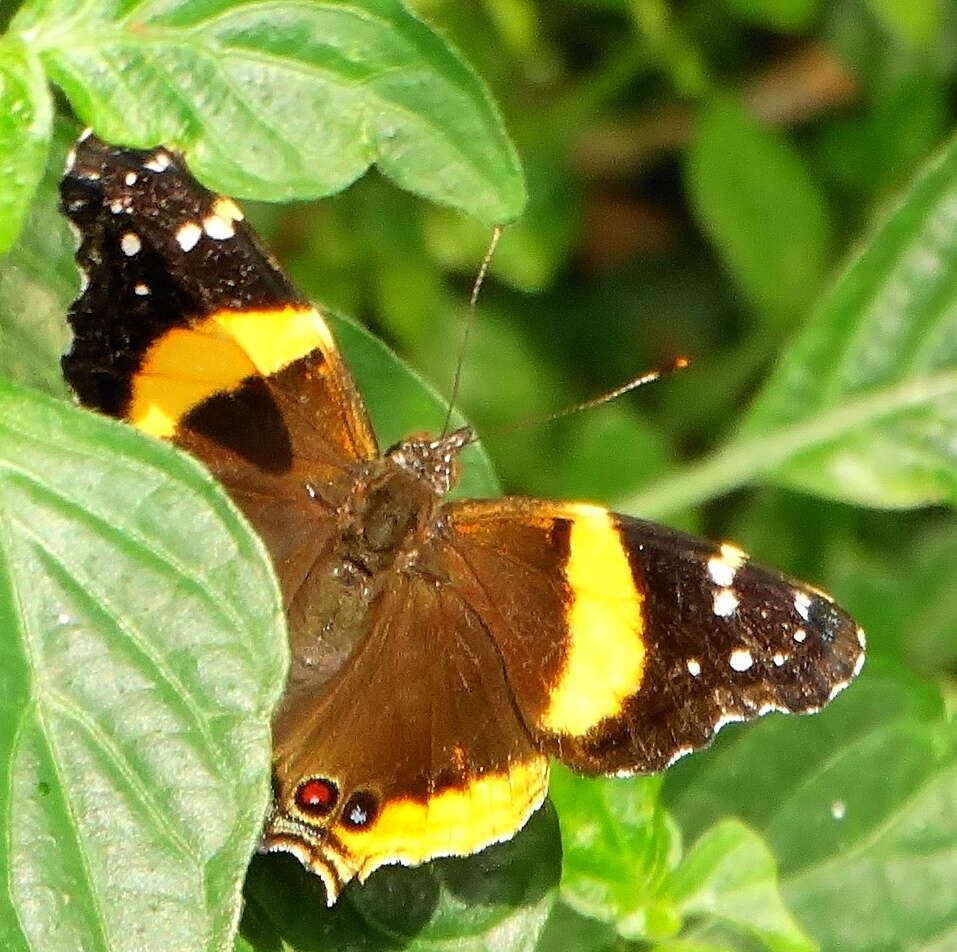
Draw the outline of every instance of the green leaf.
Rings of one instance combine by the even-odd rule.
[[[79,277],[73,258],[76,243],[63,216],[57,210],[57,183],[62,172],[68,141],[73,138],[73,131],[64,123],[59,126],[47,165],[46,173],[38,188],[23,229],[16,244],[0,262],[0,375],[62,397],[68,397],[68,389],[62,377],[59,359],[68,347],[69,335],[65,317],[68,306],[78,291]]]
[[[783,903],[778,887],[775,858],[761,836],[739,821],[730,819],[716,824],[694,844],[679,866],[670,876],[664,890],[686,916],[708,916],[718,918],[759,939],[773,952],[807,952],[816,946],[803,934]]]
[[[415,870],[393,865],[377,871],[366,884],[350,884],[332,910],[326,908],[324,891],[319,881],[289,856],[262,856],[253,863],[246,888],[246,905],[242,926],[245,949],[266,952],[281,949],[337,952],[346,949],[362,952],[398,947],[415,952],[520,952],[535,947],[554,902],[561,861],[555,812],[547,802],[516,837],[471,857],[442,859]]]
[[[23,933],[5,948],[118,950],[221,949],[230,937],[238,914],[239,884],[259,833],[269,787],[269,719],[284,682],[286,652],[279,595],[264,550],[210,477],[184,456],[130,429],[5,382],[0,387],[0,573],[2,715],[0,719],[0,883],[0,919],[8,930],[15,920]]]
[[[660,516],[761,478],[847,502],[886,507],[918,506],[936,502],[957,502],[957,267],[957,215],[957,138],[952,138],[880,222],[814,311],[764,387],[737,435],[709,459],[665,479],[646,491],[619,502],[620,508],[650,517]]]
[[[691,202],[704,231],[709,235],[725,264],[751,303],[761,314],[786,323],[798,315],[812,299],[823,278],[830,244],[830,228],[824,196],[796,151],[782,135],[754,120],[737,101],[723,95],[709,102],[699,114],[687,159],[687,181]]]
[[[668,936],[676,933],[681,921],[668,897],[659,898],[661,883],[677,862],[680,846],[679,833],[658,800],[662,777],[624,779],[579,777],[557,764],[553,770],[550,794],[561,818],[563,854],[561,894],[563,901],[579,914],[612,924],[623,937],[631,939]]]
[[[821,7],[821,0],[723,0],[727,8],[744,21],[784,32],[800,32],[811,26]]]
[[[724,731],[713,751],[678,765],[666,779],[666,799],[686,829],[702,829],[724,816],[737,815],[763,833],[777,858],[782,891],[792,913],[823,948],[854,952],[876,949],[921,948],[934,938],[957,932],[957,898],[950,886],[957,871],[957,821],[951,808],[957,793],[957,731],[944,716],[936,692],[899,674],[897,669],[869,664],[862,678],[824,713],[805,719],[772,716],[746,730]]]
[[[867,4],[878,18],[882,21],[891,32],[907,43],[919,48],[929,46],[940,28],[942,0],[909,0],[905,4],[895,0],[867,0]]]
[[[741,437],[764,437],[803,427],[817,431],[814,439],[773,463],[774,479],[787,485],[850,502],[879,506],[911,506],[957,499],[957,267],[957,220],[952,211],[957,198],[957,139],[952,139],[881,223],[863,251],[854,256],[770,378],[743,425]]]
[[[445,42],[396,0],[364,0],[303,3],[296,0],[148,0],[120,4],[106,0],[33,0],[16,16],[10,31],[28,38],[77,114],[105,139],[145,147],[164,142],[183,150],[195,175],[231,195],[273,200],[314,197],[342,190],[373,164],[401,187],[461,209],[490,225],[516,219],[525,204],[524,180],[517,157],[485,85]]]
[[[35,189],[42,175],[51,135],[53,111],[50,95],[39,61],[21,43],[0,37],[0,255],[6,252],[17,238]]]

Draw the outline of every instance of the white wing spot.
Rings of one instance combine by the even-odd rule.
[[[772,659],[774,664],[779,667],[783,666],[787,658],[781,653],[779,652],[774,654]]]
[[[144,296],[148,295],[150,290],[148,285],[144,283],[139,283],[134,286],[134,293],[138,296]]]
[[[794,641],[798,643],[803,643],[807,636],[807,632],[802,628],[797,628],[794,632],[792,636]]]
[[[131,187],[137,183],[138,177],[136,173],[131,171],[126,174],[124,181],[126,185]]]
[[[734,613],[739,604],[739,600],[731,588],[722,588],[714,595],[713,604],[713,612],[716,616],[723,617],[727,617]]]
[[[203,218],[203,228],[208,236],[215,240],[224,240],[233,237],[235,233],[232,220],[213,214]]]
[[[731,585],[738,569],[747,561],[748,557],[742,550],[730,543],[722,543],[720,547],[720,554],[712,557],[708,562],[708,571],[715,584],[722,587],[727,587]]]
[[[216,216],[227,220],[240,221],[244,220],[244,213],[233,200],[225,197],[218,197],[213,204],[212,210],[212,214]]]
[[[708,571],[711,578],[716,585],[723,587],[729,586],[733,581],[735,573],[731,566],[717,556],[711,558],[708,562]]]
[[[809,619],[809,610],[811,603],[810,597],[804,592],[796,592],[794,599],[794,607],[797,613],[806,621]]]
[[[194,248],[202,235],[202,229],[195,222],[187,222],[178,229],[175,236],[176,240],[184,252],[188,252]]]
[[[169,168],[171,160],[168,154],[164,151],[160,151],[155,153],[145,162],[143,167],[148,170],[155,172],[162,172]]]
[[[860,672],[864,664],[865,660],[865,655],[862,650],[862,653],[858,657],[855,662],[852,677],[856,677]]]
[[[859,627],[857,630],[857,639],[862,651],[866,650],[866,637],[865,633],[863,629]]]
[[[687,671],[694,677],[698,677],[701,672],[701,666],[698,660],[693,658],[687,660]]]
[[[738,672],[743,672],[748,670],[753,664],[753,659],[751,653],[746,649],[736,649],[730,653],[729,663],[732,669]]]
[[[134,256],[140,251],[142,246],[139,236],[132,232],[127,232],[122,237],[120,242],[123,253],[128,257]]]

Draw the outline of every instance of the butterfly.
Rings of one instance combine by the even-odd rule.
[[[822,591],[754,564],[743,551],[591,505],[516,497],[448,501],[458,475],[458,453],[475,438],[468,426],[437,436],[413,436],[382,452],[359,393],[322,314],[298,293],[231,201],[198,185],[173,151],[120,149],[86,134],[72,151],[61,187],[62,208],[80,233],[77,261],[86,281],[68,316],[75,338],[62,367],[80,402],[187,450],[210,469],[264,540],[278,576],[288,621],[291,667],[285,697],[274,718],[273,795],[261,848],[289,852],[322,878],[331,905],[347,883],[391,862],[415,865],[443,855],[466,855],[513,836],[544,801],[552,756],[583,773],[627,775],[661,770],[711,739],[724,724],[776,711],[807,713],[820,709],[861,670],[865,639],[858,625]]]

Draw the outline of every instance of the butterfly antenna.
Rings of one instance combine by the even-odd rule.
[[[685,369],[690,366],[690,360],[684,356],[678,356],[668,364],[645,373],[617,387],[588,400],[545,416],[518,422],[496,432],[508,432],[534,425],[543,425],[610,402],[635,389],[658,380],[668,374]]]
[[[453,410],[458,398],[465,355],[475,320],[478,297],[503,231],[502,226],[495,226],[492,231],[490,242],[487,250],[476,276],[470,296],[467,316],[447,410],[442,430],[443,437],[448,433]]]

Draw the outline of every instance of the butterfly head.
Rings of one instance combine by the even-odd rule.
[[[458,454],[475,439],[474,431],[467,425],[440,437],[414,436],[402,441],[391,448],[386,455],[398,465],[429,484],[438,496],[443,496],[457,483],[459,476]]]

